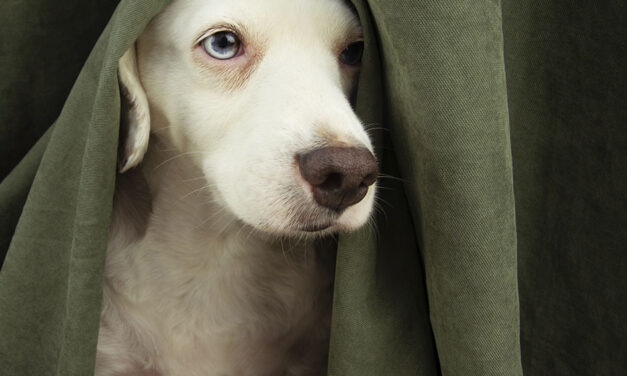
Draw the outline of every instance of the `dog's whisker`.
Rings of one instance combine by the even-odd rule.
[[[155,129],[155,133],[156,131],[157,133],[167,129],[173,128],[172,124],[167,126],[163,126]]]
[[[193,228],[196,230],[202,227],[210,221],[216,218],[221,215],[225,212],[225,208],[220,207],[218,210],[212,213],[204,219],[196,226]],[[226,227],[228,227],[229,223]]]
[[[288,243],[288,248],[286,252],[284,241],[283,239],[279,239],[280,243],[281,249],[286,265],[290,265],[291,267],[295,267],[294,261],[289,256],[291,253],[293,256],[293,249]]]
[[[158,143],[153,146],[153,147],[160,152],[178,152],[178,149],[177,149],[173,147],[168,148],[165,144],[159,143]]]
[[[203,185],[202,187],[195,189],[189,192],[183,196],[179,198],[179,200],[183,200],[188,197],[194,194],[205,190],[211,186],[209,185]]]
[[[376,224],[377,223],[377,217],[379,220],[383,220],[386,224],[388,221],[387,213],[379,207],[380,208],[374,208],[374,214],[371,219],[372,222]]]
[[[200,180],[206,179],[206,176],[202,175],[194,178],[190,178],[181,180],[183,182],[190,182]]]
[[[372,217],[370,217],[367,223],[367,225],[370,229],[369,234],[375,235],[374,236],[377,242],[380,237],[380,233],[379,229],[378,224],[373,215]]]
[[[377,186],[377,191],[396,191],[396,188],[395,188],[384,186],[382,184]]]
[[[154,167],[153,171],[156,170],[170,162],[180,158],[186,156],[193,154],[202,154],[206,152],[200,151],[190,151],[186,152],[180,153],[172,157],[171,157],[160,163],[155,167]]]
[[[378,197],[375,197],[375,204],[384,204],[391,208],[395,207],[390,203],[381,197],[380,196],[376,196]]]
[[[365,128],[365,131],[371,136],[376,132],[377,132],[381,131],[390,132],[390,129],[383,127],[372,127],[368,128]]]
[[[378,178],[381,179],[387,179],[399,181],[403,183],[408,183],[408,180],[403,178],[398,177],[387,174],[379,173]]]

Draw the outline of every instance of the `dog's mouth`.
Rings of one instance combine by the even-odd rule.
[[[309,233],[325,232],[333,227],[336,223],[340,215],[338,213],[322,208],[312,203],[308,203],[309,205],[301,205],[300,207],[302,211],[294,216],[292,219],[292,227],[295,231]],[[309,210],[305,208],[309,206]],[[316,206],[311,207],[312,204]]]
[[[300,231],[309,232],[316,232],[325,230],[331,227],[333,225],[330,223],[326,223],[322,224],[317,224],[307,225],[300,228],[299,229]]]

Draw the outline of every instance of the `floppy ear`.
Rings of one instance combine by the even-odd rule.
[[[139,79],[135,47],[134,43],[120,59],[118,65],[118,74],[121,91],[121,105],[122,111],[120,125],[120,150],[118,164],[120,174],[138,165],[143,158],[148,146],[150,130],[150,117],[148,104],[145,92]]]

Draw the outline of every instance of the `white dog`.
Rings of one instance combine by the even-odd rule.
[[[326,370],[332,286],[333,254],[321,242],[335,232],[354,230],[368,221],[373,204],[377,169],[371,143],[346,98],[354,88],[363,44],[358,19],[342,0],[175,0],[150,23],[131,49],[120,59],[119,76],[126,103],[122,137],[120,172],[117,185],[106,265],[103,303],[95,375],[228,376],[324,375]]]

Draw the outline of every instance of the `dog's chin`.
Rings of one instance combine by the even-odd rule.
[[[305,238],[314,238],[328,236],[336,233],[340,231],[340,226],[335,222],[326,222],[324,223],[313,223],[307,224],[295,225],[291,228],[286,229],[284,236],[295,236]]]
[[[240,220],[246,225],[260,233],[270,237],[283,238],[317,238],[331,235],[341,231],[344,227],[334,219],[312,222],[294,220],[284,223],[277,223],[270,220],[266,222],[253,224],[245,220]]]
[[[250,202],[244,205],[238,204],[234,205],[219,194],[215,195],[215,202],[221,203],[224,211],[229,213],[243,225],[249,228],[258,234],[270,237],[285,238],[293,237],[298,238],[318,238],[335,234],[339,232],[349,232],[356,231],[367,223],[371,215],[374,205],[375,190],[373,186],[362,200],[339,213],[321,206],[314,201],[312,197],[301,196],[289,203],[277,206],[271,203],[255,202]]]
[[[339,232],[352,231],[356,229],[347,229],[343,226],[334,222],[329,223],[319,224],[310,224],[292,225],[281,228],[274,228],[268,227],[256,228],[260,231],[265,233],[270,236],[285,238],[312,239],[331,236]]]
[[[322,210],[316,215],[315,220],[308,220],[302,217],[293,217],[287,221],[278,223],[273,221],[269,221],[262,224],[250,225],[257,230],[272,236],[285,237],[310,238],[318,238],[332,235],[341,232],[351,232],[357,230],[363,226],[368,220],[370,212],[370,208],[360,210],[355,212],[346,211],[340,215],[327,210]]]

